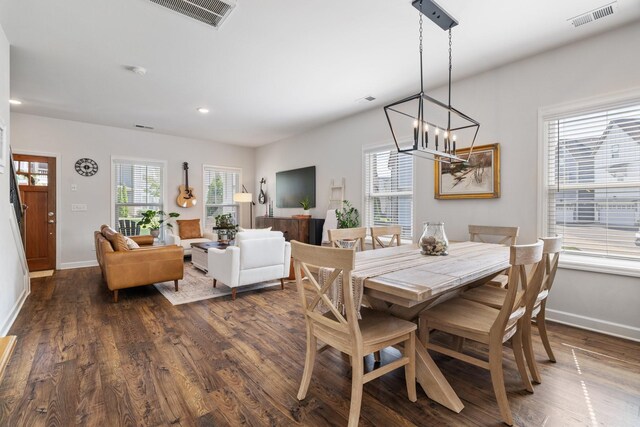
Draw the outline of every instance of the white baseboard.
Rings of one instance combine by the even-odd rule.
[[[551,321],[579,328],[614,336],[630,340],[640,342],[640,328],[607,321],[551,309],[546,308],[546,318]]]
[[[0,327],[0,336],[6,336],[18,315],[20,311],[30,292],[25,288],[17,300],[7,318]]]
[[[72,269],[80,268],[93,267],[98,266],[98,262],[95,260],[88,260],[90,261],[69,262],[60,264],[60,268],[61,270]]]

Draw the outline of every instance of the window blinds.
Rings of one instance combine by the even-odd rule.
[[[233,200],[233,197],[236,192],[240,192],[240,169],[235,169],[210,166],[205,166],[203,176],[203,188],[205,193],[203,196],[205,200],[204,206],[205,212],[205,225],[206,229],[211,229],[215,224],[215,216],[223,214],[231,213],[237,224],[238,220],[238,207]]]
[[[640,99],[581,113],[544,118],[548,155],[546,235],[564,234],[564,251],[576,254],[602,257],[640,260],[640,135]]]
[[[160,163],[118,159],[114,159],[114,192],[116,225],[119,220],[140,220],[141,212],[149,209],[158,210],[163,210],[163,196],[164,192],[163,185],[164,164]]]
[[[365,151],[364,156],[364,189],[365,199],[364,226],[368,227],[377,226],[402,225],[402,238],[413,239],[413,156],[398,153],[393,149],[385,148]]]

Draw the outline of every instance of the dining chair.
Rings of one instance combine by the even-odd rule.
[[[387,226],[371,227],[370,232],[372,239],[372,249],[376,250],[376,245],[382,248],[393,246],[394,240],[396,246],[400,246],[401,242],[400,238],[402,231],[402,227],[399,225],[395,225],[391,226]],[[391,236],[391,240],[386,244],[379,238],[383,236]]]
[[[351,275],[355,262],[355,250],[321,247],[292,241],[292,255],[295,264],[296,282],[306,324],[307,340],[304,370],[297,398],[301,401],[306,397],[313,371],[318,340],[350,356],[352,368],[351,400],[348,425],[354,427],[358,425],[364,384],[393,370],[404,366],[408,399],[413,402],[417,401],[415,374],[415,323],[403,320],[381,312],[365,308],[360,309],[360,321],[354,303]],[[403,344],[403,354],[400,358],[365,374],[363,356],[389,346]],[[330,290],[332,284],[342,273],[344,313],[338,310],[327,294]],[[322,287],[310,271],[309,266],[331,268],[333,272]],[[310,286],[311,296],[306,292],[302,273],[306,274],[306,280]],[[322,313],[320,304],[329,309],[326,313]]]
[[[365,244],[366,232],[367,230],[364,226],[359,228],[328,229],[328,237],[331,244],[334,248],[342,248],[339,241],[346,240],[353,240],[353,248],[356,248],[356,250],[364,251],[365,249],[364,242]]]
[[[519,233],[519,227],[488,226],[478,225],[469,225],[468,228],[469,236],[469,240],[473,242],[496,243],[508,246],[516,245],[517,238]],[[504,288],[507,286],[509,272],[507,270],[503,273],[498,275],[486,283],[489,285],[498,286]]]
[[[535,322],[542,342],[550,361],[555,362],[556,360],[551,347],[546,328],[546,301],[554,281],[558,266],[559,256],[562,249],[563,236],[540,238],[544,242],[543,255],[545,259],[545,272],[539,292],[530,298],[527,307],[527,312],[523,318],[523,347],[527,363],[534,382],[541,383],[541,378],[537,366],[533,349],[531,329],[531,321]],[[499,309],[503,306],[507,292],[506,289],[494,287],[481,286],[462,293],[463,298]]]
[[[498,309],[460,297],[455,297],[422,312],[419,319],[419,335],[426,348],[474,365],[490,371],[494,391],[503,421],[509,425],[514,424],[505,389],[502,361],[503,355],[503,344],[510,339],[518,370],[527,391],[534,392],[526,369],[523,351],[523,339],[520,319],[525,315],[528,292],[537,295],[544,275],[543,241],[539,241],[535,244],[510,246],[510,271],[509,284],[502,307]],[[429,342],[429,330],[436,330],[466,339],[479,342],[489,346],[489,362],[464,353],[461,349],[453,349]],[[533,273],[527,278],[527,266]]]

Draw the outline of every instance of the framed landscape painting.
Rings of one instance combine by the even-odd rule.
[[[435,176],[435,191],[434,198],[439,199],[467,199],[500,198],[500,154],[499,143],[474,147],[468,162],[462,163],[449,163],[436,161],[434,166]],[[456,153],[460,158],[467,158],[469,149],[458,149]]]

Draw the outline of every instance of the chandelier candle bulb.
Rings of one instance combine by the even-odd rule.
[[[414,144],[417,145],[418,141],[418,132],[419,134],[418,126],[418,122],[416,119],[414,122]]]
[[[439,128],[436,127],[435,132],[435,149],[438,150],[438,142],[439,132]]]
[[[453,153],[455,156],[456,148],[456,140],[457,138],[455,134],[453,134]]]

